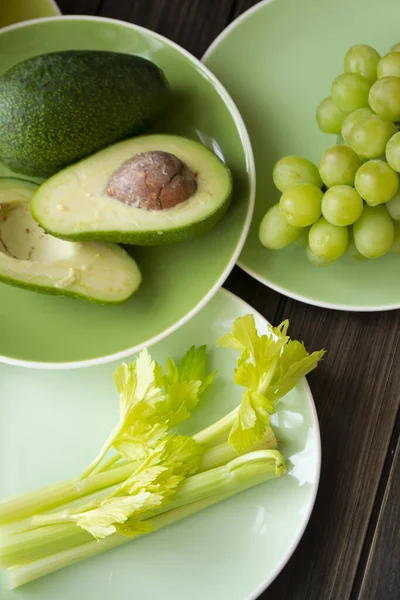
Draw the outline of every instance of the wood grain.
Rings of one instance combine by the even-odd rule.
[[[97,15],[97,12],[101,4],[102,0],[57,0],[57,3],[60,9],[63,14],[76,14]]]
[[[309,349],[327,348],[328,352],[322,365],[309,378],[320,421],[323,453],[321,483],[314,512],[300,545],[284,570],[262,596],[263,600],[383,600],[394,600],[399,586],[399,540],[395,533],[399,528],[399,449],[387,478],[389,484],[377,493],[400,403],[400,311],[372,314],[359,314],[331,311],[308,306],[285,298],[256,282],[236,267],[225,285],[251,304],[274,324],[288,316],[292,336],[304,340]],[[112,0],[94,1],[60,0],[60,7],[65,12],[83,12],[127,20],[150,28],[174,40],[199,57],[230,20],[258,2],[252,0]],[[356,573],[361,585],[355,585]]]
[[[154,0],[128,1],[104,0],[99,13],[104,16],[117,18],[150,28],[176,42],[199,57],[203,54],[210,42],[227,24],[231,7],[231,2],[208,0]]]
[[[325,347],[328,351],[324,364],[308,377],[314,396],[320,421],[322,444],[322,470],[320,487],[315,508],[305,535],[291,561],[274,583],[262,596],[263,600],[346,600],[350,598],[356,571],[400,401],[399,337],[400,325],[398,312],[367,315],[328,311],[307,306],[287,299],[282,312],[290,319],[292,335],[305,341],[307,347],[314,349]]]
[[[393,451],[394,455],[389,478],[387,483],[383,501],[372,542],[360,591],[357,595],[357,600],[398,600],[400,593],[400,471],[400,445],[399,438],[400,423],[396,431],[397,445]]]

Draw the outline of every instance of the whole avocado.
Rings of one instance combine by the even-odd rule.
[[[138,56],[106,51],[72,50],[44,54],[24,61],[13,67],[0,77],[0,160],[13,171],[30,176],[49,177],[63,168],[120,140],[146,131],[160,115],[168,103],[170,95],[169,85],[162,71],[151,61]]]

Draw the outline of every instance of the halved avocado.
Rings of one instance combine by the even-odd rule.
[[[0,178],[0,281],[5,283],[39,292],[50,294],[72,296],[101,303],[116,304],[124,302],[138,289],[141,281],[141,274],[135,262],[123,249],[116,245],[91,242],[70,242],[61,240],[46,233],[33,219],[30,210],[30,201],[38,186],[30,182],[14,178]]]
[[[65,239],[110,241],[136,245],[159,245],[173,243],[189,239],[208,231],[223,217],[230,203],[232,187],[232,177],[229,169],[216,155],[204,145],[184,137],[168,135],[149,135],[127,140],[111,146],[61,171],[42,184],[34,196],[31,207],[33,216],[46,231]]]

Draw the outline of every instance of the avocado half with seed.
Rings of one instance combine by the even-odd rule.
[[[67,239],[109,241],[137,245],[162,245],[186,240],[207,232],[223,217],[231,201],[232,181],[230,170],[212,151],[202,144],[184,137],[169,135],[147,135],[117,143],[63,170],[43,183],[34,196],[31,207],[33,216],[44,229],[56,236]]]
[[[141,274],[135,262],[123,249],[116,245],[91,242],[70,242],[61,240],[46,233],[33,219],[30,210],[31,199],[38,187],[36,184],[15,178],[0,178],[0,281],[16,286],[43,293],[78,297],[100,303],[117,304],[124,302],[138,289],[141,281]]]

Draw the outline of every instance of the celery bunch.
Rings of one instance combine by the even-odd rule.
[[[192,436],[180,436],[174,428],[189,417],[205,390],[212,385],[216,373],[207,373],[206,347],[190,348],[178,365],[170,358],[164,368],[153,360],[146,349],[130,364],[123,364],[115,370],[114,379],[119,396],[119,419],[99,453],[80,476],[0,502],[0,566],[7,569],[11,589],[54,571],[161,528],[259,483],[286,473],[285,460],[277,449],[277,442],[270,425],[270,415],[274,412],[276,402],[292,389],[299,379],[316,367],[325,351],[309,354],[301,343],[290,339],[287,334],[288,322],[269,328],[268,335],[258,335],[252,314],[235,320],[231,333],[220,338],[219,345],[241,351],[233,381],[244,388],[240,405],[219,421]]]

